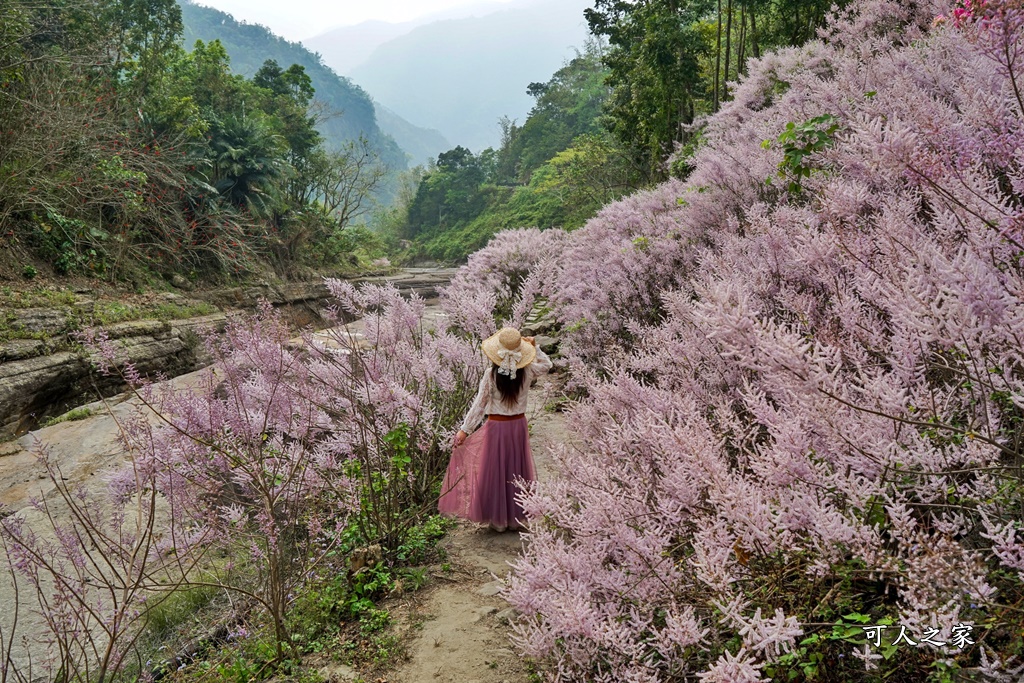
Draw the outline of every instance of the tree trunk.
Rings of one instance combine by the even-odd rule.
[[[717,112],[719,107],[720,80],[719,82],[720,72],[721,50],[721,32],[722,28],[721,15],[721,0],[717,1],[717,28],[716,51],[714,83],[714,111]]]
[[[731,40],[733,9],[733,0],[728,0],[727,6],[726,33],[726,43],[724,61],[724,72],[722,84],[723,86],[723,98],[728,98],[728,88],[727,84],[729,75],[729,67],[731,56]]]
[[[756,12],[752,10],[750,14],[751,28],[752,41],[753,55],[755,59],[760,58],[755,16],[756,18]]]
[[[793,46],[799,45],[799,35],[801,23],[800,10],[800,4],[797,2],[795,10],[795,16],[793,26],[793,31],[791,35],[790,45]]]
[[[745,72],[744,68],[745,64],[746,30],[746,13],[745,6],[741,5],[740,10],[740,28],[737,55],[737,79],[740,74]]]

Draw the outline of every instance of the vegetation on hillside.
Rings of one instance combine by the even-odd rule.
[[[731,96],[729,84],[746,72],[748,59],[780,46],[799,45],[814,35],[833,2],[784,0],[712,2],[708,1],[652,0],[637,3],[618,0],[598,0],[585,15],[595,38],[546,83],[530,83],[527,90],[537,101],[523,125],[504,119],[502,146],[474,155],[459,147],[440,155],[436,165],[427,171],[399,226],[402,236],[415,241],[415,254],[441,260],[460,260],[484,245],[497,230],[526,226],[576,229],[608,202],[671,176],[684,177],[691,169],[688,161],[700,142],[701,118],[713,113]]]
[[[368,139],[359,136],[333,150],[323,145],[311,78],[302,64],[285,65],[266,59],[249,79],[232,73],[227,53],[222,43],[197,41],[190,52],[181,47],[182,12],[174,0],[12,1],[5,10],[0,45],[0,201],[0,240],[25,263],[19,269],[27,278],[41,266],[58,275],[75,274],[142,280],[162,275],[223,278],[270,267],[285,275],[305,266],[331,268],[350,258],[345,229],[352,218],[368,208],[369,195],[383,178],[384,161]]]
[[[317,127],[328,150],[338,151],[351,141],[365,137],[374,153],[391,169],[400,170],[406,167],[405,152],[380,129],[372,99],[363,89],[324,64],[320,58],[302,45],[277,36],[264,26],[240,22],[224,12],[185,0],[181,4],[183,29],[182,42],[187,49],[199,40],[206,42],[218,40],[229,55],[232,72],[251,78],[269,58],[282,66],[294,64],[301,66],[309,77],[316,94],[318,120]]]
[[[832,7],[842,8],[847,2],[828,0],[651,0],[636,3],[623,0],[595,0],[594,8],[584,12],[593,34],[607,37],[610,47],[603,60],[611,72],[607,82],[613,92],[608,104],[608,127],[642,168],[648,181],[663,181],[670,173],[664,162],[677,148],[693,143],[695,131],[688,127],[702,115],[715,112],[731,95],[730,83],[747,72],[749,58],[759,58],[766,49],[800,45],[814,37]]]
[[[638,181],[621,148],[601,126],[601,115],[610,90],[603,84],[608,72],[601,62],[602,45],[594,40],[546,82],[529,84],[528,91],[537,101],[527,120],[521,125],[506,118],[502,120],[502,144],[497,150],[489,148],[477,155],[460,146],[439,155],[437,162],[423,174],[414,194],[396,208],[401,214],[393,228],[402,238],[415,241],[417,254],[440,260],[457,260],[482,247],[497,230],[523,226],[576,228],[605,203],[622,195]]]

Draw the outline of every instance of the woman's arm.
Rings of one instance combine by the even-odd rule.
[[[482,422],[488,399],[490,392],[490,367],[484,373],[481,379],[476,396],[461,426],[461,431],[466,434],[471,433]]]
[[[553,363],[545,353],[538,347],[536,349],[536,357],[532,364],[529,366],[534,375],[541,375],[547,373],[553,367]],[[532,337],[529,337],[530,343],[536,344]]]

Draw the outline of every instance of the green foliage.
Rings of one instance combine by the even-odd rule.
[[[792,178],[787,186],[788,193],[796,195],[802,191],[802,179],[809,177],[816,168],[806,160],[834,144],[836,132],[840,129],[836,118],[829,114],[824,114],[800,123],[788,122],[784,131],[778,136],[777,141],[781,146],[784,153],[783,159],[779,164],[779,178]],[[773,145],[773,141],[767,140],[762,143],[762,147],[767,149]],[[765,182],[770,182],[770,178]]]
[[[437,542],[450,530],[456,527],[456,523],[452,519],[439,515],[430,516],[421,524],[412,527],[397,550],[396,558],[400,563],[413,565],[425,563],[429,560]]]
[[[338,567],[328,569],[304,584],[295,597],[287,618],[295,654],[330,653],[336,658],[351,663],[381,664],[401,652],[401,643],[389,611],[380,602],[393,593],[417,590],[426,583],[427,569],[410,565],[433,561],[435,544],[455,523],[435,514],[411,528],[399,554],[403,558],[391,564],[382,560],[348,573]],[[245,622],[245,627],[231,630],[243,634],[208,652],[183,672],[184,680],[258,680],[263,680],[277,674],[297,675],[299,662],[291,660],[275,663],[276,651],[271,631],[266,624]],[[216,598],[216,591],[200,587],[176,592],[153,612],[147,635],[155,643],[158,636],[169,637],[196,623],[196,617]],[[365,541],[354,523],[345,530],[343,546],[333,558],[350,557]],[[390,437],[400,452],[403,437],[397,432]]]
[[[254,116],[239,118],[230,115],[213,133],[210,145],[210,158],[212,162],[212,183],[220,195],[237,208],[248,208],[258,214],[268,214],[275,206],[278,198],[276,182],[286,174],[284,154],[287,149],[285,140],[272,132],[270,126]]]
[[[403,223],[390,229],[402,237],[416,239],[419,255],[442,261],[458,261],[485,245],[492,235],[503,229],[527,226],[570,228],[579,227],[605,203],[619,197],[637,185],[639,178],[629,157],[615,139],[602,130],[602,111],[610,92],[604,82],[608,72],[601,60],[602,46],[593,40],[546,83],[531,83],[527,91],[538,99],[523,127],[507,119],[502,120],[502,145],[498,150],[488,149],[476,156],[461,146],[440,155],[436,167],[426,173],[399,216]]]
[[[352,227],[333,227],[320,242],[310,261],[328,272],[351,272],[358,266],[363,265],[386,256],[392,248],[382,236],[366,227],[357,225]]]
[[[610,71],[607,81],[613,92],[608,107],[610,130],[632,153],[637,164],[649,179],[660,178],[660,161],[673,151],[675,144],[685,142],[685,133],[681,124],[692,123],[697,108],[696,101],[703,89],[699,60],[712,49],[699,24],[707,8],[705,3],[662,0],[628,6],[624,3],[610,0],[598,0],[594,9],[586,10],[586,17],[593,33],[608,36],[611,47],[603,58]]]
[[[160,74],[176,56],[177,42],[182,30],[182,20],[181,9],[176,0],[119,0],[115,2],[101,3],[100,21],[110,30],[117,48],[116,56],[113,66],[126,81],[141,94],[147,93],[160,78]]]
[[[211,586],[196,585],[179,589],[172,593],[157,606],[148,612],[147,632],[146,637],[158,643],[169,638],[185,626],[196,626],[200,612],[214,601],[218,594],[218,589]]]
[[[190,46],[198,40],[209,42],[218,39],[237,74],[256,74],[270,61],[278,65],[284,74],[294,67],[285,65],[297,65],[309,79],[309,83],[328,114],[343,112],[343,116],[327,115],[315,127],[323,138],[325,148],[330,151],[339,150],[348,142],[365,135],[371,147],[388,168],[399,170],[406,168],[405,155],[398,145],[381,131],[377,124],[373,103],[369,95],[348,79],[340,76],[324,64],[319,57],[299,43],[291,42],[274,35],[264,26],[240,22],[222,11],[184,1],[181,6],[183,22],[183,43]]]
[[[37,286],[36,288],[15,290],[9,287],[0,288],[0,308],[7,309],[20,309],[46,306],[51,307],[65,307],[73,305],[76,300],[75,296],[71,291],[41,287]]]
[[[541,187],[557,193],[560,202],[565,208],[561,224],[567,228],[579,227],[602,206],[619,198],[634,186],[629,161],[615,142],[608,134],[582,134],[574,139],[571,146],[552,157],[548,163],[551,172],[547,180]]]
[[[613,89],[607,109],[609,129],[629,152],[647,179],[657,180],[666,176],[662,161],[680,145],[688,145],[691,134],[686,127],[698,114],[716,111],[729,94],[727,84],[745,72],[747,57],[759,57],[764,48],[800,44],[812,38],[833,4],[841,8],[848,2],[827,0],[725,0],[713,3],[708,0],[657,0],[635,3],[622,0],[596,0],[593,8],[584,11],[593,34],[607,37],[611,48],[602,56],[609,73],[606,83]]]
[[[439,155],[436,169],[424,176],[408,209],[408,218],[410,227],[409,236],[415,236],[422,232],[467,222],[477,217],[487,204],[480,188],[486,177],[482,159],[460,146]]]
[[[6,141],[0,148],[0,235],[48,263],[56,275],[82,274],[112,278],[142,278],[182,271],[218,279],[246,274],[263,261],[285,273],[313,262],[321,242],[369,210],[369,198],[381,190],[387,159],[402,165],[400,152],[374,126],[371,101],[360,91],[332,74],[325,80],[347,92],[369,112],[364,127],[336,141],[335,150],[327,147],[313,102],[317,81],[331,72],[297,45],[282,53],[302,57],[302,62],[283,62],[265,52],[246,78],[233,72],[227,44],[197,40],[190,52],[182,47],[183,14],[211,17],[209,11],[167,0],[68,0],[55,4],[13,0],[0,31],[0,83],[6,95],[0,102],[0,126]],[[252,34],[257,43],[280,45],[261,27]],[[345,106],[346,127],[360,106]],[[228,36],[240,26],[218,23]]]
[[[377,661],[388,656],[395,649],[396,637],[387,633],[393,621],[389,612],[379,606],[380,601],[394,591],[408,592],[419,589],[426,581],[426,570],[413,565],[431,561],[437,541],[454,525],[453,521],[435,514],[410,529],[403,544],[399,548],[394,566],[381,561],[348,574],[338,573],[308,585],[297,598],[291,617],[290,632],[295,634],[296,643],[304,653],[334,650],[348,631],[346,624],[357,624],[356,631],[370,651],[359,654],[357,642],[351,640],[343,646],[352,658],[364,658]],[[346,529],[342,555],[347,555],[364,543],[356,524],[352,524]]]
[[[601,61],[601,48],[598,43],[591,41],[584,50],[560,69],[545,83],[531,83],[526,91],[538,99],[525,123],[518,129],[512,121],[506,123],[504,144],[498,152],[499,164],[496,175],[496,182],[527,182],[534,171],[560,152],[569,147],[579,135],[601,133],[600,119],[610,91],[604,82],[608,73]]]

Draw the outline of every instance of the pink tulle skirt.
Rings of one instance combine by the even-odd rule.
[[[513,420],[487,420],[482,428],[471,434],[461,446],[454,449],[442,487],[438,507],[442,514],[465,518],[478,523],[489,524],[499,529],[516,529],[525,525],[525,515],[522,508],[515,499],[520,490],[519,480],[532,481],[536,479],[529,443],[526,418]]]

